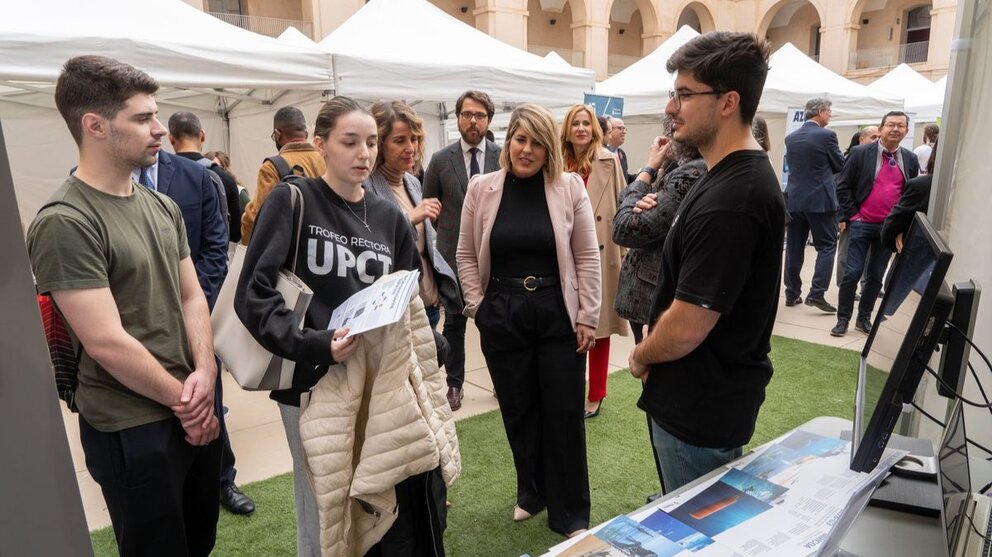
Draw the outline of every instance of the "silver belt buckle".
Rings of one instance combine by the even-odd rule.
[[[524,278],[523,283],[524,288],[528,291],[536,291],[538,287],[538,278],[534,276],[528,276]],[[533,284],[533,286],[530,285]]]

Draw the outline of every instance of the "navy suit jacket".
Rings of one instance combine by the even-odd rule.
[[[216,189],[204,167],[183,157],[160,151],[159,156],[157,190],[172,199],[180,208],[186,228],[191,255],[201,287],[212,310],[228,269],[227,256],[228,236],[221,212]]]
[[[787,210],[791,212],[809,212],[818,213],[835,212],[838,208],[838,202],[834,179],[834,175],[843,168],[844,158],[840,150],[836,133],[821,127],[814,121],[809,121],[785,138],[787,160],[789,171],[787,191],[788,195],[788,203]]]
[[[866,200],[872,189],[880,167],[879,156],[879,142],[875,142],[852,148],[841,172],[836,177],[836,188],[839,205],[837,216],[838,221],[845,222],[858,213],[862,204]],[[910,150],[899,146],[899,157],[902,161],[901,168],[906,182],[919,175],[919,164],[916,155]]]

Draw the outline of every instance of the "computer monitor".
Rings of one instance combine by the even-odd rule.
[[[954,307],[948,322],[955,326],[947,331],[946,345],[942,353],[939,371],[938,395],[954,399],[955,395],[962,392],[970,355],[970,346],[964,337],[973,338],[981,289],[973,279],[965,282],[955,283],[952,288],[954,299]]]
[[[942,513],[943,528],[948,551],[947,555],[952,555],[957,532],[961,528],[960,522],[967,519],[963,515],[964,503],[972,492],[968,451],[962,404],[959,400],[953,406],[948,418],[937,454],[939,473],[938,482],[941,487],[943,504]]]
[[[851,470],[868,472],[876,466],[900,417],[904,415],[904,406],[912,401],[927,363],[931,357],[954,300],[943,281],[953,255],[924,215],[918,212],[905,238],[903,249],[896,259],[870,333],[860,358],[856,395]]]

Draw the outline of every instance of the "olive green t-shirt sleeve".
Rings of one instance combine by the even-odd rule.
[[[27,245],[38,290],[44,293],[55,291],[105,287],[109,286],[107,261],[101,239],[96,231],[84,219],[69,214],[70,209],[50,209],[35,219],[28,231]]]

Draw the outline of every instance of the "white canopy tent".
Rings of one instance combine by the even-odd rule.
[[[769,63],[770,68],[757,112],[768,121],[772,143],[771,158],[776,169],[781,170],[784,153],[785,114],[790,107],[801,107],[812,97],[826,97],[833,101],[834,118],[866,119],[874,121],[890,110],[901,110],[904,99],[870,91],[867,87],[836,74],[804,54],[791,44],[787,43],[771,55]],[[674,75],[668,73],[665,66],[674,51],[699,34],[690,28],[683,27],[653,52],[621,72],[597,85],[597,93],[624,98],[624,118],[627,129],[627,145],[625,149],[632,158],[631,165],[641,162],[651,140],[660,133],[660,123],[669,98],[668,94],[674,85]]]
[[[544,59],[552,63],[564,68],[571,68],[572,66],[563,58],[556,52],[553,50],[544,55]]]
[[[22,214],[29,219],[76,163],[76,148],[54,106],[52,95],[56,79],[65,60],[84,53],[104,55],[127,62],[155,77],[163,87],[157,96],[163,122],[176,110],[190,110],[200,117],[208,137],[207,149],[228,149],[239,174],[252,177],[261,159],[274,150],[268,137],[274,105],[304,98],[317,98],[332,87],[331,59],[328,53],[314,47],[291,45],[232,26],[179,0],[87,0],[41,0],[7,4],[0,22],[0,109]],[[239,119],[262,112],[270,115],[264,127],[248,127]],[[259,136],[259,142],[230,141],[245,133]]]
[[[878,93],[894,96],[905,96],[905,111],[915,114],[915,122],[934,122],[940,117],[943,106],[944,88],[932,82],[905,64],[900,64],[888,73],[867,86],[868,89]]]
[[[816,62],[788,42],[770,56],[770,68],[759,106],[759,112],[776,115],[785,113],[789,107],[802,106],[810,97],[821,96],[829,98],[834,102],[833,109],[835,118],[875,117],[889,110],[900,109],[903,103],[901,97],[871,91],[866,87],[837,74]],[[674,51],[699,34],[692,29],[684,26],[654,51],[616,75],[598,84],[596,89],[598,94],[624,97],[624,116],[662,114],[668,101],[668,94],[674,85],[674,76],[668,73],[665,65]]]
[[[533,102],[548,105],[559,105],[582,101],[584,93],[592,93],[596,78],[592,70],[560,66],[539,56],[511,46],[457,20],[426,0],[372,0],[318,44],[333,54],[335,93],[365,100],[404,99],[408,101],[451,102],[467,89],[486,91],[498,103]]]
[[[288,26],[277,38],[281,41],[288,44],[310,48],[320,48],[319,45],[308,36],[293,26]]]
[[[877,92],[835,73],[812,59],[789,42],[770,56],[770,69],[759,107],[759,113],[784,114],[789,107],[802,107],[808,99],[818,96],[828,98],[833,102],[832,109],[834,119],[868,118],[875,120],[888,111],[903,109],[903,96]]]
[[[662,115],[669,99],[668,92],[673,88],[674,78],[665,67],[668,60],[677,49],[700,34],[689,26],[683,26],[653,51],[620,72],[596,85],[596,94],[624,98],[624,116],[651,115]]]

